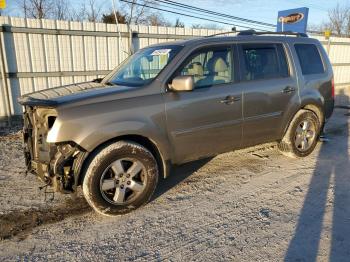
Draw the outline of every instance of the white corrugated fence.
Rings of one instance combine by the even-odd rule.
[[[19,96],[26,93],[66,84],[91,80],[97,77],[105,75],[128,56],[130,41],[138,48],[142,48],[151,44],[213,34],[221,31],[217,30],[145,26],[132,26],[129,31],[126,25],[120,25],[121,38],[119,38],[116,25],[99,23],[27,19],[11,17],[0,17],[0,36],[1,43],[0,50],[1,60],[0,103],[0,121],[5,119],[9,116],[20,115],[22,111],[21,107],[16,101]],[[337,85],[350,85],[350,38],[332,38],[329,42],[322,37],[316,36],[323,43],[330,56],[335,72],[335,81]]]

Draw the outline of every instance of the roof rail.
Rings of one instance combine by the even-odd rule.
[[[240,31],[226,31],[228,32],[223,32],[210,35],[204,37],[213,37],[221,35],[230,34],[234,33],[235,34],[236,34]]]
[[[304,33],[294,32],[290,31],[278,32],[258,32],[254,30],[244,30],[246,31],[242,31],[237,34],[239,36],[257,35],[281,35],[303,37],[308,37],[308,35]]]
[[[304,33],[292,32],[293,31],[275,32],[270,32],[268,31],[260,32],[253,30],[245,30],[241,31],[230,31],[214,34],[207,36],[208,37],[213,37],[221,35],[232,34],[237,34],[237,36],[243,36],[262,35],[284,35],[288,36],[288,35],[300,37],[308,37],[308,35]]]

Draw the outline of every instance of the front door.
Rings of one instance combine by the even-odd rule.
[[[165,98],[167,128],[174,152],[176,162],[179,163],[197,159],[230,150],[241,145],[242,131],[242,88],[236,88],[232,46],[222,46],[220,47],[209,47],[195,51],[182,65],[174,76],[181,75],[190,75],[194,77],[194,90],[187,92],[177,92],[169,91],[164,94]]]

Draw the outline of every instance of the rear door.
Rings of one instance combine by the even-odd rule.
[[[237,77],[237,73],[234,69],[235,61],[232,45],[216,46],[202,48],[193,52],[186,60],[173,76],[182,75],[190,75],[194,77],[195,87],[193,91],[185,92],[180,92],[168,91],[164,94],[166,110],[166,120],[168,132],[177,162],[184,162],[212,155],[230,150],[235,147],[240,147],[241,143],[242,129],[242,89],[236,86],[235,82]]]
[[[248,146],[279,139],[281,127],[283,123],[283,118],[290,104],[299,101],[298,96],[298,89],[297,78],[292,66],[292,64],[287,55],[287,48],[281,43],[251,44],[239,44],[239,48],[241,71],[241,85],[243,89],[243,114],[244,118],[243,131],[243,145]]]

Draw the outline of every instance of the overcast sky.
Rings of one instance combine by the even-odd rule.
[[[191,5],[210,10],[250,19],[271,23],[275,24],[277,19],[277,12],[281,10],[300,7],[309,7],[310,9],[309,24],[317,24],[327,20],[327,11],[338,3],[342,5],[350,4],[350,0],[190,0],[174,0],[178,2]],[[180,17],[182,16],[166,13],[161,14],[173,23],[178,16],[184,22],[186,26],[190,26],[193,24],[205,24],[212,23],[193,18],[185,17]],[[14,6],[14,0],[7,0],[8,7],[6,13],[17,16],[21,14]],[[108,10],[111,6],[111,0],[96,0],[99,5],[103,6],[103,9]],[[78,6],[85,0],[75,0],[73,4]],[[120,2],[116,0],[119,6]]]

